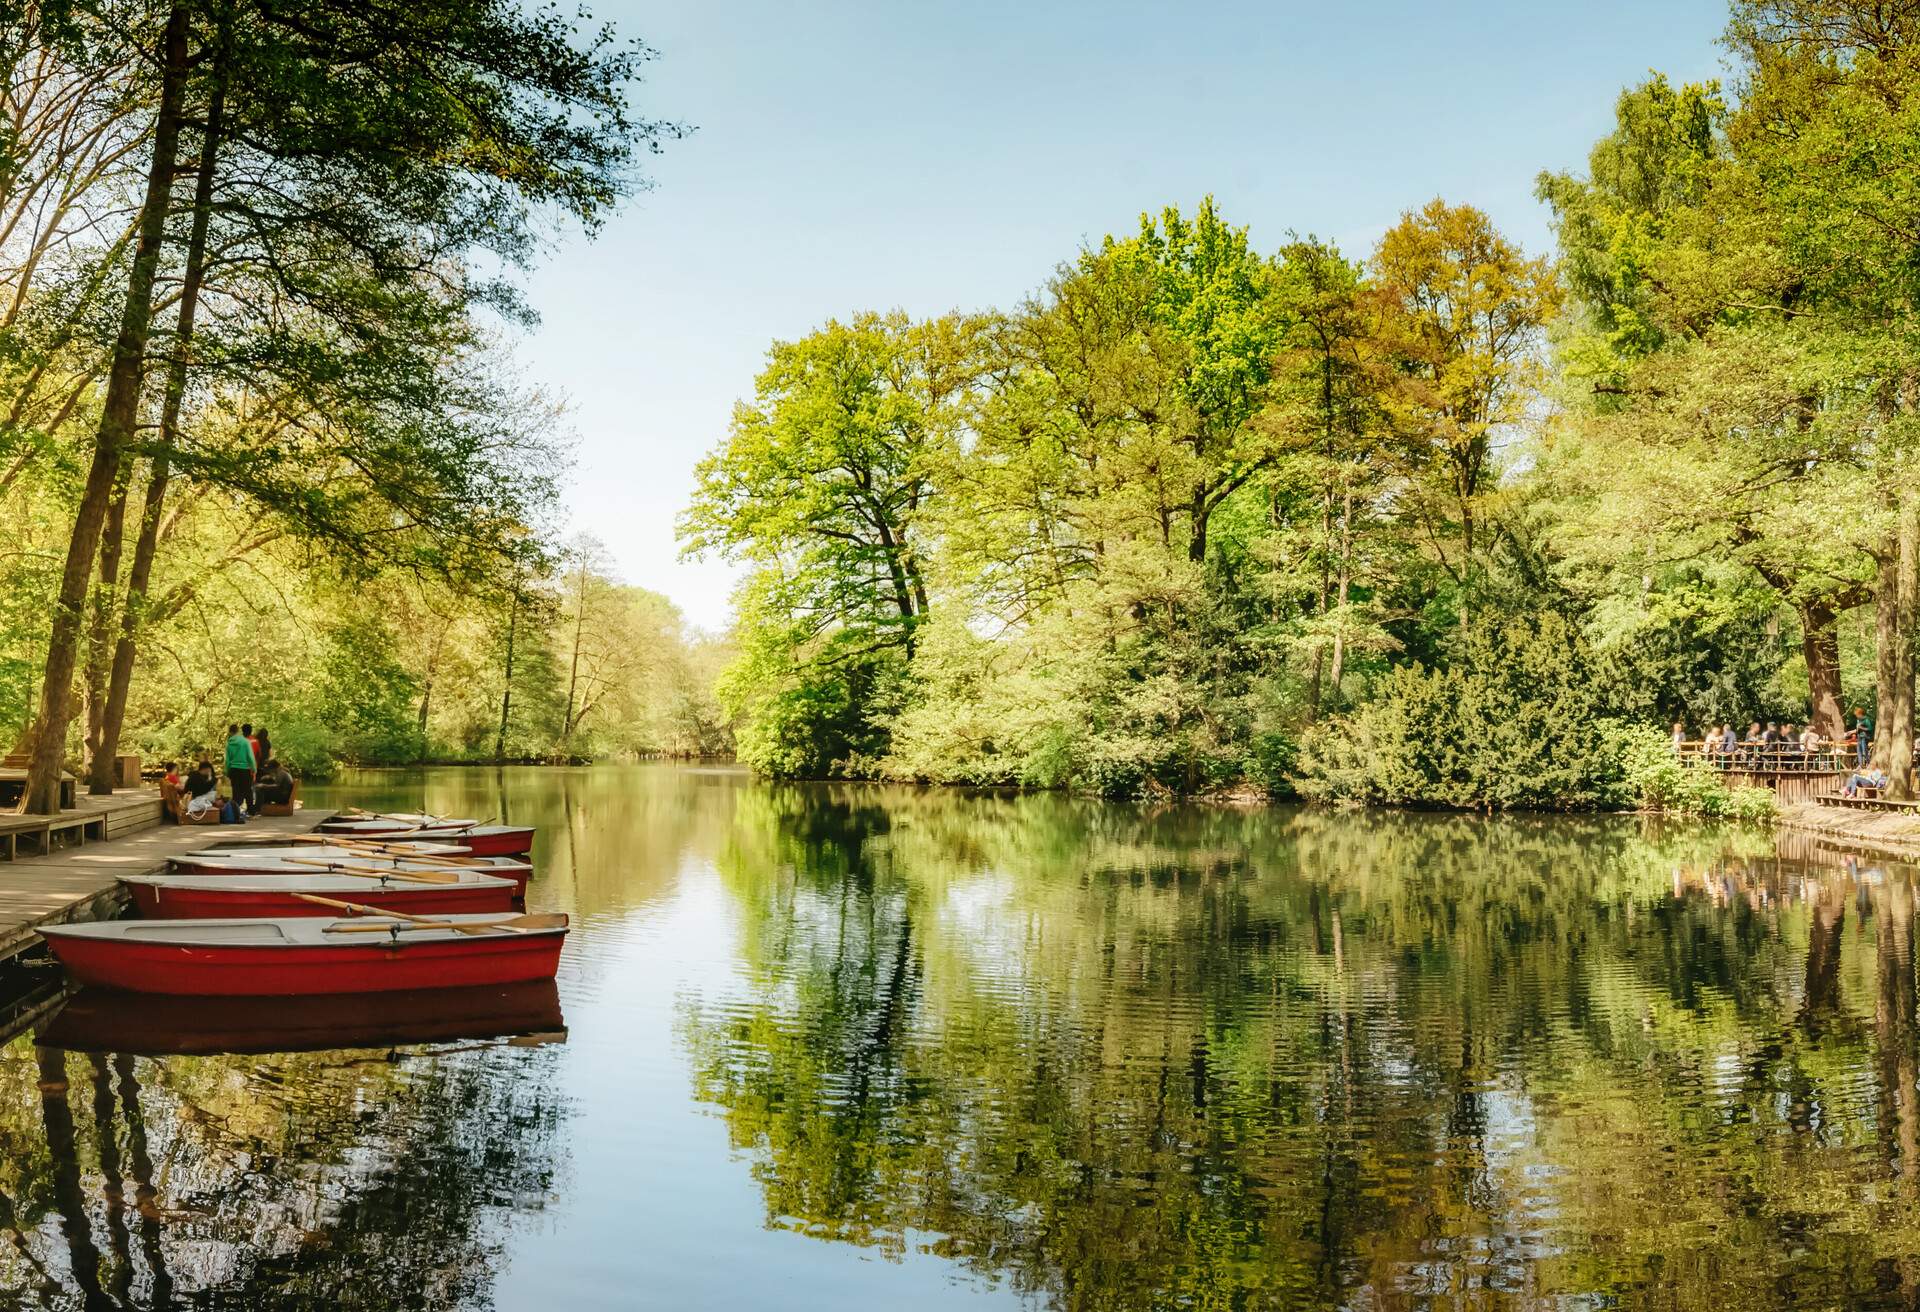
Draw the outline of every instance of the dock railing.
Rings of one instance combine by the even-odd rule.
[[[1676,753],[1684,763],[1726,771],[1790,774],[1849,772],[1856,768],[1856,749],[1852,743],[1824,742],[1809,751],[1798,744],[1737,743],[1731,751],[1701,741],[1686,741],[1675,743]]]

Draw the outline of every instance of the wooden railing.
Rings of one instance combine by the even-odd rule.
[[[1730,751],[1698,741],[1676,743],[1676,753],[1685,762],[1725,771],[1790,774],[1849,771],[1856,769],[1856,750],[1853,744],[1824,742],[1809,751],[1796,744],[1739,743]]]

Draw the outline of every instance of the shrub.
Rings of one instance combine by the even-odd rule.
[[[1668,736],[1649,725],[1622,726],[1615,737],[1625,786],[1631,800],[1643,808],[1711,817],[1725,817],[1754,822],[1770,820],[1777,815],[1777,799],[1769,789],[1747,786],[1728,788],[1718,771],[1688,766],[1675,756]]]
[[[1306,798],[1452,808],[1563,808],[1614,805],[1622,799],[1622,769],[1615,726],[1601,718],[1584,644],[1567,621],[1549,612],[1536,620],[1491,624],[1470,635],[1458,660],[1446,670],[1404,666],[1384,678],[1375,699],[1352,714],[1319,725],[1303,738],[1293,783]]]
[[[1740,786],[1730,790],[1726,814],[1733,819],[1755,823],[1772,821],[1778,817],[1778,799],[1770,789],[1750,786]]]

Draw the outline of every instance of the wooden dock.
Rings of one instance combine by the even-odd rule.
[[[1730,786],[1749,786],[1772,790],[1782,804],[1813,801],[1824,795],[1839,792],[1852,771],[1815,769],[1771,770],[1736,767],[1722,770],[1724,781]]]
[[[110,797],[77,797],[75,811],[87,813],[88,825],[70,832],[65,845],[40,854],[20,851],[12,861],[0,861],[0,962],[37,944],[37,925],[96,918],[117,909],[122,896],[118,876],[159,872],[169,858],[237,839],[253,840],[310,832],[331,812],[325,809],[304,809],[288,817],[258,817],[241,826],[221,825],[182,826],[162,823],[157,791],[147,788],[118,791]],[[104,840],[86,837],[104,833]]]

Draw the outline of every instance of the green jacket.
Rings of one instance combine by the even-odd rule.
[[[237,733],[227,740],[225,751],[225,765],[228,770],[251,770],[256,766],[251,745],[247,738]]]

